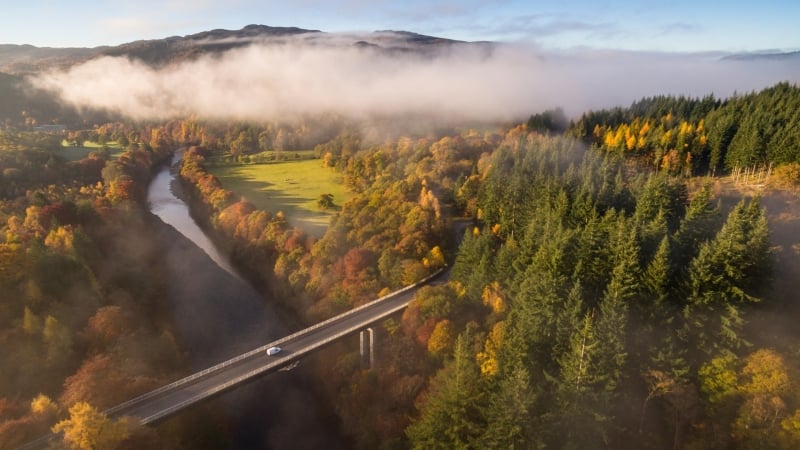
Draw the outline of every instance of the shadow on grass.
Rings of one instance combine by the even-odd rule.
[[[317,237],[322,237],[327,229],[335,210],[313,210],[308,207],[309,202],[315,203],[317,199],[279,188],[278,184],[252,178],[242,172],[237,168],[233,167],[216,175],[220,180],[224,188],[230,190],[243,197],[259,209],[267,211],[274,214],[281,210],[290,224],[301,228],[311,235]]]

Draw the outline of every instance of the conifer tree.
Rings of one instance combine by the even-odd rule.
[[[585,315],[579,327],[574,332],[570,341],[570,349],[559,358],[560,371],[556,382],[557,414],[553,446],[560,448],[600,448],[605,439],[604,424],[608,418],[604,413],[602,381],[601,376],[597,371],[599,340],[595,334],[595,315],[590,313]]]
[[[521,366],[517,366],[514,370],[499,378],[497,390],[489,394],[486,412],[486,430],[480,438],[478,448],[530,448],[536,445],[537,439],[532,425],[531,410],[534,400],[534,395],[530,383],[530,378],[527,370]]]
[[[651,300],[651,308],[664,304],[668,299],[671,282],[670,247],[669,238],[664,235],[656,251],[643,274],[643,286],[648,296]],[[655,311],[651,310],[650,316],[652,317]]]
[[[427,393],[419,405],[420,415],[406,430],[412,447],[416,449],[464,449],[474,447],[484,427],[483,409],[484,405],[484,394],[478,367],[472,349],[470,333],[466,331],[457,338],[452,359],[436,375],[432,381]]]
[[[702,243],[712,238],[717,229],[720,218],[719,207],[712,204],[711,199],[711,187],[706,185],[694,195],[687,208],[686,213],[675,235],[676,248],[674,249],[675,261],[675,267],[682,269],[688,268],[689,263],[696,254]]]

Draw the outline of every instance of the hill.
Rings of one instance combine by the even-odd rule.
[[[29,45],[0,44],[0,72],[15,74],[26,74],[49,68],[65,67],[88,59],[97,55],[105,47],[91,48],[60,48],[38,47]]]
[[[472,43],[424,35],[406,31],[385,30],[368,33],[351,33],[347,34],[331,33],[294,27],[274,27],[263,25],[248,25],[239,30],[215,29],[185,36],[175,36],[159,39],[141,40],[119,45],[90,48],[51,48],[22,45],[0,44],[0,72],[22,75],[53,68],[61,68],[103,56],[126,57],[144,62],[149,65],[160,66],[197,58],[203,55],[219,53],[257,43],[284,45],[290,41],[301,42],[310,45],[355,46],[366,47],[389,52],[418,52],[422,54],[454,45],[471,45],[483,47],[491,46],[491,43],[479,42]]]
[[[758,53],[741,53],[729,55],[722,58],[723,60],[742,61],[776,60],[796,60],[800,59],[800,51],[796,51],[792,52],[780,52]]]

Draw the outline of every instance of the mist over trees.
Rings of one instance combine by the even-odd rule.
[[[165,306],[162,302],[167,280],[160,276],[158,243],[150,239],[153,228],[146,215],[144,194],[151,168],[169,156],[170,149],[135,145],[112,161],[101,152],[93,152],[81,160],[70,162],[60,156],[60,137],[39,133],[5,131],[0,133],[0,163],[3,169],[0,181],[0,216],[3,220],[3,235],[0,250],[2,270],[0,285],[0,340],[4,349],[0,359],[0,447],[13,448],[46,433],[60,418],[69,440],[77,439],[76,428],[87,424],[91,414],[170,381],[182,368],[183,360],[167,320],[162,320]],[[125,434],[148,443],[150,434],[145,429],[135,433],[131,427]],[[91,438],[96,446],[114,437]]]
[[[360,73],[370,52],[363,49],[282,50],[247,45],[232,52],[159,67],[111,57],[40,76],[37,84],[57,90],[69,104],[137,117],[138,122],[79,119],[74,110],[55,115],[46,107],[19,114],[12,109],[0,134],[0,265],[0,340],[7,351],[0,358],[0,447],[16,446],[55,426],[77,445],[185,446],[186,427],[155,433],[100,418],[97,411],[161,384],[186,370],[180,346],[163,311],[166,286],[159,264],[161,250],[143,237],[153,233],[144,195],[153,170],[168,159],[176,146],[187,144],[179,174],[194,216],[252,285],[278,299],[298,324],[311,324],[412,283],[441,268],[452,266],[449,283],[423,288],[403,314],[379,326],[381,353],[377,367],[365,369],[348,343],[334,345],[312,359],[325,399],[336,406],[342,429],[361,448],[757,448],[793,448],[800,444],[797,346],[790,341],[762,336],[748,321],[757,310],[783,308],[769,288],[775,265],[766,213],[758,196],[722,206],[711,179],[689,181],[691,176],[719,176],[744,167],[769,167],[795,186],[800,183],[800,97],[796,84],[780,83],[762,91],[728,97],[739,86],[725,85],[728,92],[704,97],[650,96],[623,108],[589,111],[570,122],[569,115],[584,104],[567,97],[564,111],[550,92],[569,92],[580,98],[587,88],[559,82],[559,71],[524,52],[473,53],[456,65],[460,53],[409,59],[425,76],[407,77],[397,60],[371,59],[376,76]],[[321,165],[339,173],[354,198],[341,204],[325,235],[317,239],[291,223],[281,211],[263,211],[231,191],[209,172],[208,165],[271,163],[289,158],[293,150],[312,150]],[[231,64],[273,74],[285,97],[260,89],[249,70],[230,74],[226,86],[185,83],[187,79],[212,80]],[[127,149],[115,158],[101,148],[72,163],[59,156],[63,139],[73,146],[115,142]],[[533,102],[547,109],[518,126],[457,127],[463,119],[495,121],[528,114]],[[31,131],[40,122],[58,122],[66,116],[74,126],[63,136]],[[432,108],[435,125],[412,129],[401,117]],[[297,57],[311,64],[307,74],[287,85]],[[87,425],[93,430],[109,425],[84,445],[74,437]],[[315,84],[319,74],[332,67],[335,84]],[[681,77],[671,90],[701,89]],[[642,58],[629,71],[647,80]],[[571,67],[598,67],[577,57],[566,62]],[[649,85],[630,85],[635,95],[651,95]],[[451,83],[456,71],[470,74],[465,83]],[[526,70],[500,73],[511,60]],[[592,92],[588,101],[606,105],[609,99]],[[502,92],[483,89],[487,75]],[[538,78],[519,77],[534,67]],[[98,86],[97,79],[126,81]],[[613,96],[634,94],[610,87]],[[707,67],[705,62],[691,61],[688,67]],[[676,73],[688,66],[672,61]],[[250,93],[256,102],[237,102]],[[225,429],[208,432],[224,439]],[[396,70],[386,83],[375,81]]]
[[[467,416],[449,415],[436,421],[437,426],[470,431],[453,436],[426,426],[445,392],[431,391],[420,406],[420,416],[408,432],[412,447],[449,446],[506,447],[521,444],[552,448],[720,446],[710,435],[692,433],[690,424],[731,425],[703,409],[703,392],[697,389],[700,368],[717,357],[729,358],[734,367],[750,352],[742,326],[745,311],[762,298],[770,270],[769,237],[764,215],[756,200],[743,201],[723,218],[704,188],[690,198],[684,183],[659,174],[628,176],[623,161],[605,157],[560,137],[548,138],[519,131],[509,133],[478,175],[481,182],[477,196],[478,226],[467,231],[453,267],[453,280],[466,290],[466,304],[485,305],[476,329],[460,338],[469,340],[471,370],[481,374],[477,379],[480,394],[469,397],[480,404]],[[455,369],[463,349],[455,347],[452,360],[436,377],[437,385],[452,376],[468,376]],[[523,418],[509,424],[506,412],[492,405],[517,408]],[[787,419],[793,408],[785,404],[779,415]],[[771,424],[775,433],[781,430],[778,419]]]
[[[274,122],[322,113],[337,114],[362,122],[383,118],[416,117],[422,121],[460,125],[472,121],[493,122],[518,120],[536,110],[563,108],[569,118],[588,111],[659,95],[703,96],[712,93],[722,99],[783,81],[798,82],[798,59],[728,60],[704,54],[687,54],[578,50],[555,52],[524,45],[453,42],[438,42],[435,38],[392,32],[359,35],[324,33],[272,40],[219,41],[225,52],[200,52],[187,59],[179,56],[155,62],[134,50],[113,52],[64,68],[42,72],[28,78],[30,84],[51,94],[65,104],[83,110],[97,110],[142,120],[180,119],[192,115],[201,119],[267,121]],[[172,47],[176,42],[164,42],[163,47]]]
[[[570,128],[569,133],[597,146],[602,150],[634,157],[670,173],[689,175],[704,175],[740,168],[775,165],[800,162],[800,115],[796,114],[800,106],[800,88],[796,85],[784,82],[763,90],[722,100],[709,96],[697,98],[662,96],[643,99],[626,108],[586,112]]]
[[[324,165],[340,172],[356,196],[344,206],[325,236],[316,241],[286,226],[270,245],[269,260],[239,259],[247,268],[275,261],[271,285],[312,323],[418,279],[452,255],[455,259],[449,284],[422,289],[400,319],[383,324],[382,357],[376,369],[363,369],[347,345],[340,346],[340,356],[319,354],[319,366],[329,368],[324,384],[332,401],[339,405],[344,428],[363,448],[500,447],[590,448],[749,447],[757,443],[788,449],[798,444],[793,422],[800,404],[793,394],[794,347],[782,338],[760,348],[751,343],[759,333],[748,325],[748,317],[760,308],[780,308],[768,290],[774,263],[765,213],[756,197],[722,208],[710,183],[689,183],[682,176],[701,170],[650,163],[659,151],[662,158],[684,143],[678,162],[695,150],[698,159],[710,161],[702,120],[738,101],[666,97],[638,102],[629,110],[591,112],[566,128],[573,135],[591,118],[615,134],[625,123],[660,119],[661,133],[675,134],[675,142],[655,140],[640,152],[612,149],[601,140],[588,147],[573,139],[554,135],[563,122],[557,110],[532,117],[528,125],[485,133],[470,131],[441,138],[402,138],[375,145],[363,142],[356,131],[345,131],[314,149]],[[246,234],[258,216],[267,230],[281,215],[267,216],[230,195],[211,223],[222,240],[246,250]],[[201,167],[213,152],[204,151],[202,159],[188,158],[183,166],[196,186],[215,185]],[[457,248],[446,244],[453,236],[447,228],[465,230]],[[464,226],[454,228],[439,218],[467,217]],[[752,99],[794,86],[779,86],[743,98]],[[227,196],[202,194],[205,203]],[[782,380],[770,387],[763,377]]]

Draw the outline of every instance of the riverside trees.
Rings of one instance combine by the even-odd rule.
[[[442,265],[451,251],[448,216],[469,218],[448,284],[423,289],[401,319],[385,322],[378,367],[364,370],[353,353],[319,354],[328,395],[338,405],[344,428],[364,447],[508,447],[587,448],[748,447],[760,442],[791,448],[800,438],[794,348],[753,347],[747,319],[755,305],[768,304],[770,265],[768,225],[758,199],[748,199],[724,213],[709,187],[689,187],[680,176],[723,169],[730,159],[741,116],[713,117],[738,102],[742,109],[762,93],[728,101],[657,98],[637,103],[631,110],[588,113],[570,129],[596,145],[592,150],[571,139],[544,136],[521,125],[499,134],[470,132],[444,137],[390,139],[371,146],[349,129],[314,149],[323,165],[339,171],[355,198],[344,204],[324,237],[315,239],[292,227],[280,211],[260,211],[225,188],[203,168],[212,151],[243,159],[278,136],[251,127],[181,121],[134,133],[158,144],[170,136],[209,143],[186,152],[181,174],[193,198],[194,209],[251,281],[274,290],[303,318],[311,323],[415,281]],[[7,228],[26,236],[39,232],[45,248],[68,249],[83,238],[52,226],[53,217],[74,217],[73,208],[32,198],[30,214],[18,212]],[[110,189],[94,210],[113,219],[113,208],[140,197],[123,174],[136,179],[141,170],[122,170],[147,162],[146,154],[133,152],[101,173]],[[129,315],[105,305],[86,317],[86,333],[99,353],[120,338],[111,329],[130,330]],[[60,317],[50,319],[34,306],[17,306],[19,328],[56,347],[54,342],[70,343]],[[123,376],[101,354],[73,368],[73,380],[91,383]],[[24,253],[5,246],[8,266],[25,260]],[[796,87],[778,85],[774,90],[793,98]],[[62,394],[81,398],[78,381]],[[530,125],[550,129],[546,122],[534,119]],[[779,99],[768,90],[764,98]]]
[[[83,431],[100,422],[87,420],[86,412],[105,408],[168,381],[180,371],[180,354],[168,326],[160,319],[164,281],[159,274],[159,244],[146,236],[152,236],[151,223],[147,220],[143,196],[151,167],[170,153],[134,147],[112,162],[95,153],[82,161],[68,162],[59,157],[58,148],[47,144],[51,138],[23,139],[12,131],[10,137],[0,132],[0,163],[7,171],[17,170],[19,176],[0,178],[0,229],[0,345],[3,349],[0,358],[0,448],[13,448],[48,432],[53,424],[72,410],[72,424],[57,428],[67,431],[67,440],[79,447],[88,448],[72,431],[79,422]],[[97,437],[94,447],[103,446],[103,437]]]
[[[236,199],[202,170],[202,151],[188,152],[183,173],[213,213],[211,222],[243,264],[271,282],[295,308],[312,322],[414,281],[441,264],[447,212],[473,218],[464,233],[448,285],[422,289],[399,323],[387,322],[384,360],[371,372],[342,360],[325,360],[335,375],[326,378],[331,397],[342,406],[344,425],[365,448],[396,440],[413,417],[405,433],[412,447],[491,446],[600,447],[709,445],[716,437],[704,429],[737,429],[732,443],[743,446],[752,436],[744,422],[775,430],[786,425],[780,442],[792,442],[792,416],[800,404],[790,396],[777,394],[783,406],[767,408],[777,395],[745,396],[744,361],[760,349],[749,347],[745,321],[754,302],[766,299],[770,269],[769,238],[764,212],[757,199],[746,200],[724,215],[707,187],[691,189],[668,168],[637,173],[628,159],[589,149],[572,139],[539,135],[520,125],[503,135],[466,133],[437,140],[404,138],[368,148],[349,133],[319,147],[320,162],[341,171],[356,197],[345,204],[325,235],[317,241],[290,227],[278,212],[261,212]],[[720,407],[710,399],[714,376],[734,372],[727,415],[716,414]],[[685,117],[701,117],[720,104],[711,98],[686,107]],[[700,139],[695,125],[679,139]]]

